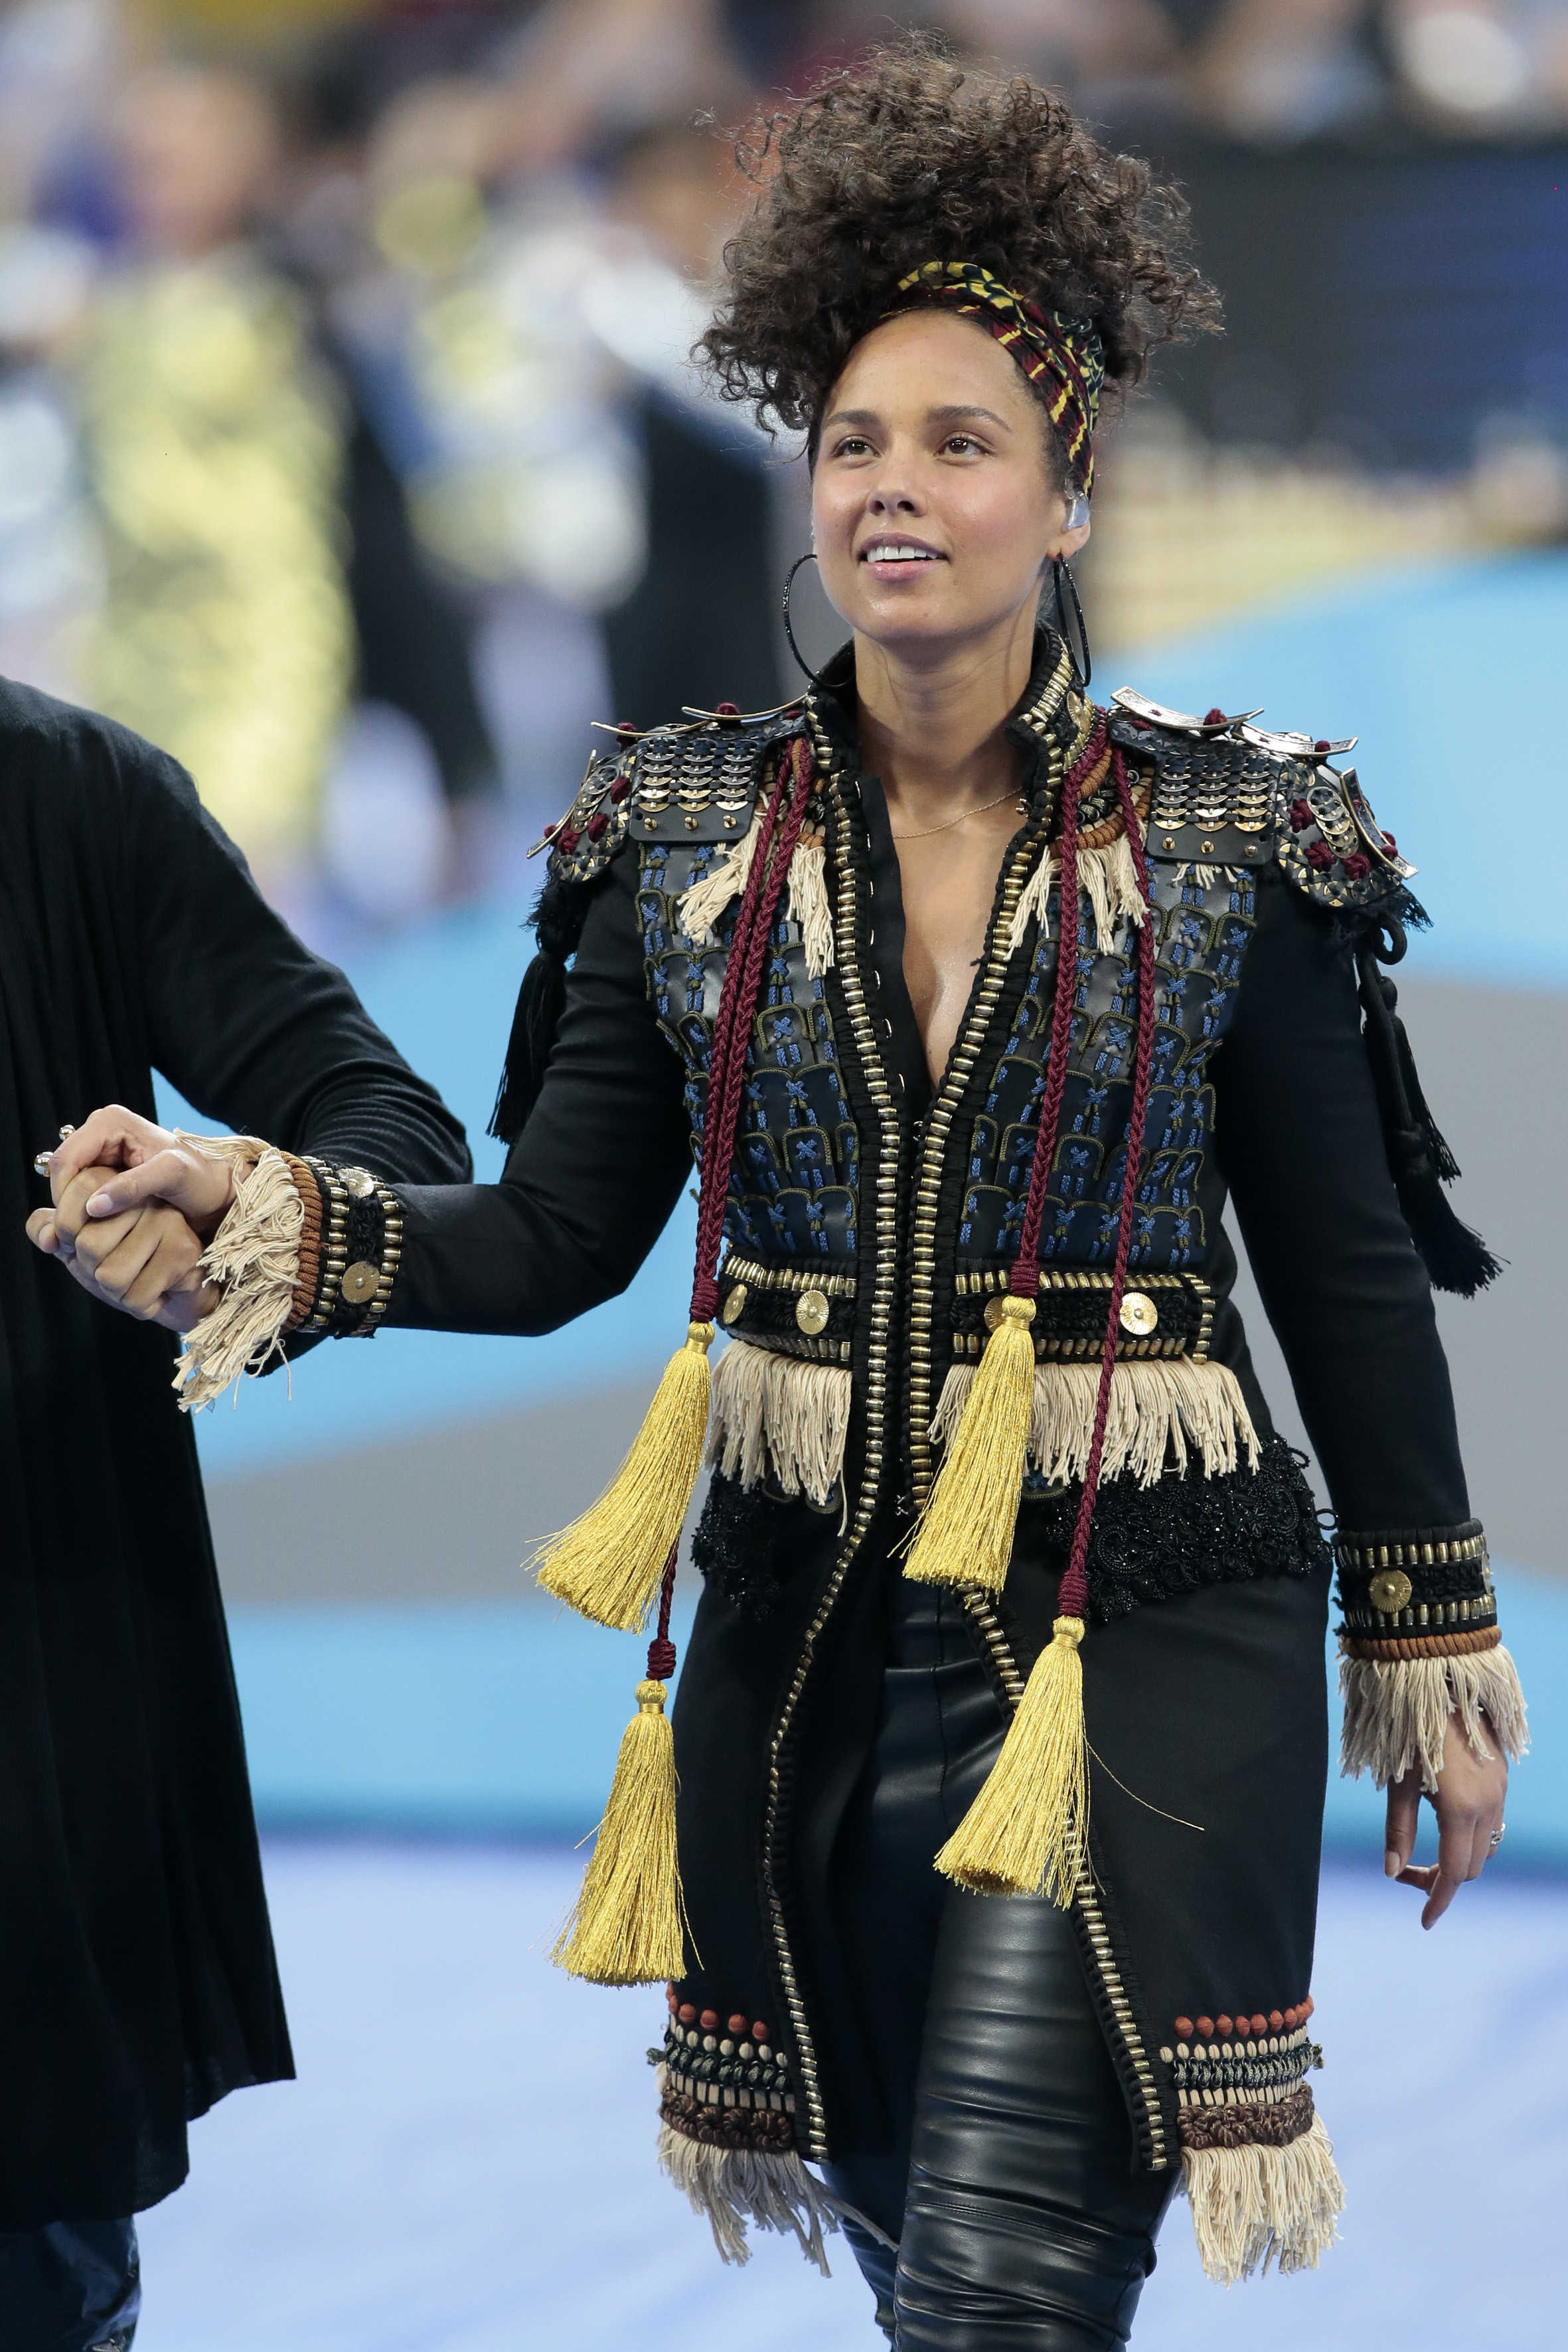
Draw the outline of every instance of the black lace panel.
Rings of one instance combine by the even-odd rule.
[[[825,1527],[837,1526],[841,1493],[836,1485],[821,1511],[798,1497],[786,1497],[761,1485],[748,1489],[716,1470],[691,1542],[691,1559],[706,1580],[736,1607],[761,1620],[775,1609],[787,1580],[817,1542]]]
[[[1102,1485],[1097,1496],[1088,1561],[1090,1619],[1098,1622],[1125,1615],[1144,1602],[1173,1598],[1205,1587],[1265,1577],[1327,1572],[1329,1557],[1302,1457],[1275,1435],[1263,1443],[1258,1468],[1207,1478],[1195,1463],[1182,1475],[1168,1474],[1151,1488],[1122,1478]],[[1066,1565],[1080,1489],[1076,1482],[1063,1488],[1026,1488],[1019,1531],[1021,1544],[1043,1548],[1051,1565]]]
[[[1089,1553],[1089,1617],[1097,1622],[1126,1615],[1137,1606],[1224,1583],[1329,1571],[1329,1556],[1302,1458],[1276,1435],[1264,1442],[1258,1468],[1205,1479],[1195,1463],[1184,1475],[1169,1474],[1149,1489],[1124,1479],[1102,1484],[1098,1496]],[[789,1577],[837,1508],[837,1491],[826,1514],[759,1487],[749,1490],[716,1473],[692,1542],[692,1559],[706,1580],[737,1607],[761,1619],[775,1607]],[[1067,1562],[1080,1486],[1046,1487],[1037,1475],[1026,1483],[1018,1532],[1019,1552],[1055,1570]]]

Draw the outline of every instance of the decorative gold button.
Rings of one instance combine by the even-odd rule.
[[[738,1281],[728,1293],[721,1313],[721,1321],[727,1328],[737,1322],[744,1312],[749,1295],[747,1284]]]
[[[375,1181],[367,1171],[358,1169],[343,1171],[342,1180],[349,1192],[355,1198],[363,1199],[370,1197],[375,1191]]]
[[[1150,1335],[1156,1329],[1159,1320],[1158,1309],[1152,1298],[1139,1291],[1129,1291],[1124,1294],[1121,1304],[1119,1319],[1121,1328],[1131,1335],[1142,1337]]]
[[[374,1294],[380,1280],[379,1267],[370,1262],[362,1260],[353,1263],[346,1268],[342,1280],[341,1294],[343,1299],[353,1305],[365,1304]]]
[[[829,1319],[830,1309],[828,1298],[824,1292],[814,1288],[802,1292],[795,1304],[795,1318],[798,1328],[809,1337],[818,1335],[825,1329]]]
[[[1411,1580],[1403,1570],[1388,1570],[1378,1573],[1370,1580],[1369,1594],[1373,1606],[1379,1613],[1395,1615],[1410,1602],[1413,1590]]]
[[[984,1319],[987,1330],[994,1332],[998,1328],[1004,1318],[1004,1304],[1008,1293],[1004,1292],[988,1298],[984,1312]]]

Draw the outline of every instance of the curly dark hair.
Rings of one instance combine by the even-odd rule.
[[[1156,183],[1145,163],[1100,145],[1059,99],[1026,79],[964,68],[929,38],[915,35],[879,49],[795,103],[761,120],[736,149],[742,167],[761,191],[752,212],[724,251],[729,288],[698,348],[725,399],[752,404],[762,423],[806,433],[812,456],[823,407],[855,344],[896,306],[899,280],[931,259],[976,262],[1037,305],[1095,322],[1103,341],[1107,383],[1125,390],[1142,378],[1154,346],[1218,326],[1218,296],[1185,257],[1188,208],[1176,188]]]

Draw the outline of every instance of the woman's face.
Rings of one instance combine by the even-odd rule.
[[[1067,501],[1053,479],[1046,440],[1050,426],[1017,365],[980,323],[933,309],[907,312],[875,329],[856,346],[826,406],[813,484],[813,527],[823,586],[836,610],[858,635],[917,659],[984,639],[1032,614],[1050,557],[1073,553],[1088,536],[1088,526],[1066,530]]]

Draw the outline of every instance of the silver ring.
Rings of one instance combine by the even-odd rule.
[[[33,1163],[34,1171],[40,1176],[47,1176],[49,1170],[49,1164],[54,1153],[52,1150],[47,1150],[35,1156]],[[59,1131],[59,1143],[63,1143],[76,1130],[72,1125],[64,1125]]]
[[[1489,1850],[1495,1852],[1503,1841],[1506,1830],[1506,1822],[1492,1832],[1489,1841]]]

